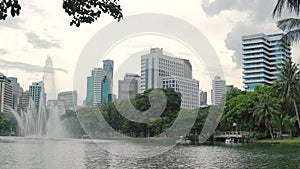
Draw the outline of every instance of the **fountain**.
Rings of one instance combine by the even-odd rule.
[[[60,117],[62,114],[57,107],[58,105],[53,102],[50,103],[47,110],[45,95],[42,93],[45,93],[45,89],[49,89],[46,91],[48,98],[54,99],[56,95],[55,92],[54,73],[51,59],[48,55],[44,69],[43,84],[42,82],[41,92],[39,100],[39,105],[35,105],[37,104],[31,99],[29,99],[29,104],[26,110],[19,113],[14,110],[10,108],[11,111],[15,117],[19,125],[23,135],[27,137],[37,137],[56,138],[60,138],[64,137],[66,133],[64,132],[63,123],[60,119]]]

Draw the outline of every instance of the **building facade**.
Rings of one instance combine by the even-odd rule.
[[[201,91],[200,92],[200,107],[203,106],[207,106],[207,92]]]
[[[66,91],[58,93],[57,100],[59,100],[64,101],[65,107],[68,110],[75,110],[75,109],[77,106],[77,101],[78,95],[76,90],[72,91]]]
[[[19,98],[21,95],[23,91],[23,89],[17,81],[17,78],[13,77],[9,77],[7,78],[11,81],[10,85],[11,84],[13,91],[13,104],[12,108],[15,110],[17,110],[17,109]]]
[[[221,79],[221,77],[219,76],[215,76],[213,80],[212,81],[212,86],[211,97],[211,101],[212,105],[216,105],[222,102],[223,97],[225,96],[226,90],[226,81]]]
[[[87,86],[86,105],[89,106],[103,104],[108,102],[112,102],[113,98],[113,94],[109,92],[112,90],[112,79],[109,78],[113,76],[111,75],[107,75],[107,71],[105,69],[99,68],[94,68],[94,70],[92,70],[91,75],[90,77],[87,77]]]
[[[180,91],[182,96],[181,101],[182,101],[181,108],[192,109],[199,107],[199,81],[192,79],[192,67],[191,63],[187,60],[168,56],[163,54],[163,48],[151,48],[150,53],[142,56],[141,61],[141,93],[149,89],[162,88],[173,88],[177,91]]]
[[[28,105],[29,107],[29,91],[25,91],[24,93],[23,91],[18,99],[17,113],[18,112],[22,112],[20,111],[26,112],[27,110]]]
[[[29,86],[29,99],[33,101],[34,101],[35,105],[37,105],[37,107],[40,103],[41,99],[44,99],[44,104],[46,101],[46,93],[44,91],[44,84],[41,80],[40,82],[33,82],[32,85]]]
[[[6,76],[1,73],[0,74],[0,112],[5,113],[10,113],[10,108],[14,107],[13,106],[13,89],[10,83],[12,82],[6,77]]]
[[[139,91],[139,82],[140,76],[136,74],[126,73],[124,79],[118,81],[118,99],[120,100],[127,99],[131,99],[135,97]]]
[[[111,95],[113,94],[113,76],[114,64],[113,60],[104,60],[103,63],[103,68],[106,72],[106,78],[108,85],[108,94]],[[108,96],[111,97],[113,96]]]
[[[243,78],[244,88],[251,91],[254,90],[255,86],[262,84],[270,85],[274,83],[274,81],[278,79],[277,75],[285,60],[291,60],[291,51],[290,44],[283,40],[282,39],[283,33],[275,34],[270,34],[268,35],[261,33],[257,34],[242,36],[243,54]]]

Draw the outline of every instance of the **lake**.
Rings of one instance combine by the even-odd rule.
[[[137,143],[129,141],[119,140],[98,140],[94,141],[87,139],[47,139],[33,138],[11,137],[0,137],[0,169],[15,169],[19,168],[30,169],[46,168],[53,169],[67,169],[72,168],[76,169],[87,168],[292,168],[300,168],[300,145],[291,145],[243,144],[226,144],[206,145],[196,146],[196,145],[169,147],[166,151],[148,156],[144,155],[151,153],[152,149],[162,150],[163,147],[154,146],[154,148],[141,146]]]

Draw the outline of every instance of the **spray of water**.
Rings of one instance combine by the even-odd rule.
[[[46,99],[44,93],[47,92],[48,99],[54,99],[56,95],[53,66],[51,58],[48,55],[44,69],[43,82],[44,86],[42,86],[40,96],[39,105],[36,105],[34,101],[30,98],[29,104],[26,111],[17,112],[10,108],[11,111],[15,117],[19,125],[24,136],[33,137],[61,138],[66,136],[66,133],[64,129],[63,124],[60,119],[61,113],[56,102],[51,102],[48,106],[47,110]]]

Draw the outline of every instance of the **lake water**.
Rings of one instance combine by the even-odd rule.
[[[175,168],[282,168],[300,168],[300,145],[269,145],[247,144],[236,144],[230,145],[220,144],[212,146],[177,146],[165,152],[145,158],[144,155],[151,151],[150,149],[139,147],[138,143],[128,141],[97,140],[96,142],[89,140],[63,139],[47,139],[29,138],[7,137],[0,137],[0,169],[21,169],[32,168],[36,169],[43,168],[56,169],[72,168],[76,169],[87,168]],[[107,151],[100,147],[104,144]],[[108,152],[117,152],[118,156]]]

